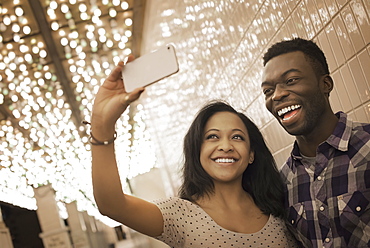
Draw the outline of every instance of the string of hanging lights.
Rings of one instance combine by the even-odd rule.
[[[33,197],[33,188],[50,183],[56,191],[57,200],[64,202],[77,201],[81,209],[95,211],[91,188],[90,166],[90,146],[86,132],[86,127],[81,124],[82,120],[90,121],[90,117],[94,95],[115,64],[131,53],[135,49],[133,40],[134,0],[121,1],[117,0],[14,0],[0,3],[0,179],[0,200],[29,209],[36,209],[36,203]],[[134,125],[130,117],[134,114],[127,111],[119,121],[118,131],[121,135],[117,140],[117,146],[122,147],[123,153],[122,160],[126,163],[132,158],[133,132],[145,132],[143,120],[139,117]],[[122,175],[126,177],[141,173],[125,171]],[[139,110],[130,110],[142,117]],[[153,163],[145,166],[153,167]],[[138,128],[135,131],[132,125]]]

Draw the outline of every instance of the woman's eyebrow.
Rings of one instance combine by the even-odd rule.
[[[207,134],[208,132],[215,131],[219,131],[219,129],[213,128],[212,128],[208,130],[204,133]]]
[[[214,128],[212,128],[208,130],[204,133],[207,134],[208,132],[215,131],[219,131],[221,130]],[[233,132],[238,131],[244,134],[246,133],[242,130],[238,128],[234,128],[236,129],[232,129]]]

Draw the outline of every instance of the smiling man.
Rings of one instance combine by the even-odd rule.
[[[263,57],[264,67],[261,86],[265,97],[266,106],[288,133],[296,137],[291,155],[281,169],[281,174],[286,185],[286,206],[288,210],[289,221],[296,231],[296,235],[305,247],[370,247],[370,124],[357,123],[349,119],[345,113],[341,112],[334,114],[329,101],[329,96],[334,84],[329,72],[328,65],[324,54],[314,42],[298,38],[277,43],[270,47]]]

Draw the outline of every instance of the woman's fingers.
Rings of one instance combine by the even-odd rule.
[[[117,99],[120,104],[124,105],[128,105],[139,98],[141,94],[144,90],[144,88],[138,88],[130,92],[126,92],[123,81],[122,76],[122,69],[124,66],[124,64],[121,60],[116,67],[112,71],[105,81],[102,88],[99,90],[98,95],[100,95],[101,100],[105,102],[109,102],[113,103],[114,102],[113,98]],[[135,56],[131,55],[128,57],[128,61],[133,61]]]
[[[143,93],[145,89],[142,86],[141,88],[137,88],[131,92],[125,95],[123,98],[121,103],[123,104],[127,104],[128,105],[132,102],[138,99],[142,93]]]
[[[110,81],[115,82],[118,80],[122,79],[122,71],[124,64],[124,62],[122,61],[120,61],[107,78],[106,81]],[[127,61],[128,62],[130,62],[134,60],[136,58],[132,55],[129,55]]]
[[[132,61],[136,58],[131,54],[130,54],[127,59],[127,63]]]
[[[122,74],[123,62],[119,62],[118,64],[113,70],[107,78],[106,80],[109,81],[116,81],[122,78]]]

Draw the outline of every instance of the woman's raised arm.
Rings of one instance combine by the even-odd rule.
[[[124,62],[120,62],[111,73],[100,88],[96,96],[94,103],[91,121],[92,164],[92,174],[94,198],[101,213],[119,222],[144,234],[151,236],[157,236],[161,234],[163,229],[163,218],[160,211],[156,205],[133,196],[124,194],[120,180],[115,154],[114,142],[105,142],[110,144],[99,144],[105,141],[112,141],[115,134],[115,123],[131,102],[139,98],[145,88],[138,88],[131,92],[126,92],[123,83],[121,74]],[[129,61],[134,59],[130,56]]]

